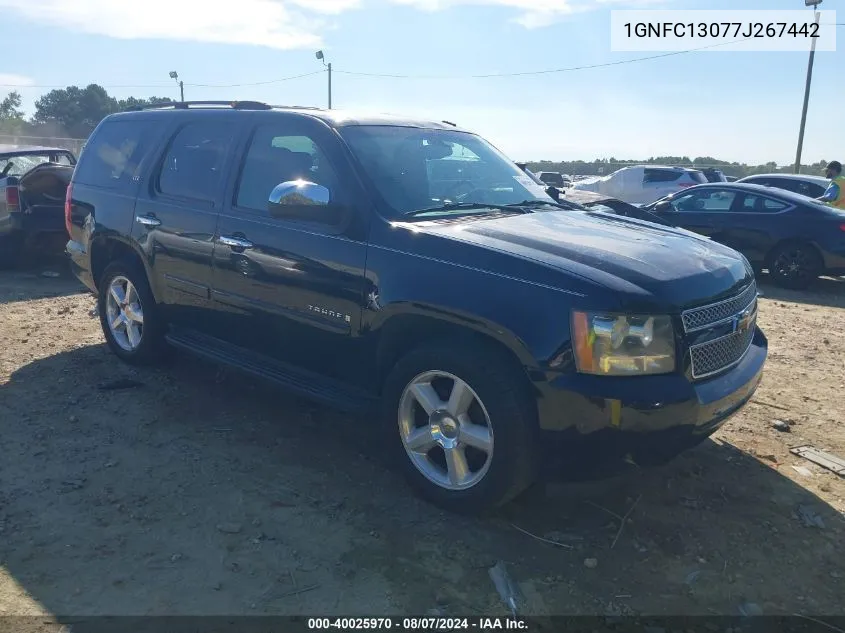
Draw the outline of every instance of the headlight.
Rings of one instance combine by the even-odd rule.
[[[671,316],[623,315],[586,312],[573,312],[572,322],[573,340],[577,370],[583,373],[602,375],[644,375],[669,373],[675,370],[675,344]]]

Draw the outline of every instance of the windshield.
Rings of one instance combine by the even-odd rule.
[[[418,211],[462,202],[464,208],[443,209],[443,213],[466,213],[468,205],[514,205],[527,201],[554,202],[539,184],[490,144],[474,134],[459,131],[391,126],[350,126],[339,130],[361,164],[372,184],[395,215],[402,216]]]
[[[19,176],[24,174],[38,165],[50,162],[71,167],[74,163],[70,154],[63,152],[48,152],[43,154],[7,155],[0,158],[0,173],[4,176]]]

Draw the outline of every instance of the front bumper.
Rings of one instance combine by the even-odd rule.
[[[664,463],[683,451],[696,445],[712,434],[751,399],[761,381],[768,345],[764,333],[758,328],[748,351],[739,364],[723,374],[700,382],[691,382],[681,375],[612,378],[572,374],[561,375],[541,386],[538,407],[543,445],[546,452],[543,462],[548,473],[574,477],[606,474],[608,468],[616,464],[633,462],[642,466]]]

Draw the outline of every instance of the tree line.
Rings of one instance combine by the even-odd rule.
[[[37,99],[34,105],[34,113],[29,119],[23,114],[21,94],[16,91],[9,93],[0,103],[0,136],[47,136],[86,139],[99,122],[107,115],[137,107],[173,102],[171,98],[154,96],[145,98],[129,97],[125,99],[117,99],[109,94],[101,85],[91,84],[85,87],[73,86],[51,90]]]
[[[86,139],[102,118],[113,113],[130,109],[175,101],[167,97],[129,97],[125,99],[118,99],[108,94],[105,88],[97,84],[91,84],[85,87],[73,86],[49,91],[36,100],[33,114],[29,119],[23,115],[21,95],[15,91],[8,94],[0,103],[0,136],[43,136]],[[629,164],[653,164],[695,167],[718,167],[728,176],[742,177],[758,173],[791,172],[792,166],[779,167],[773,162],[757,165],[724,161],[712,157],[665,156],[638,160],[596,159],[592,161],[540,161],[527,163],[532,171],[555,171],[572,175],[606,175]],[[821,173],[827,161],[802,166],[802,173]]]

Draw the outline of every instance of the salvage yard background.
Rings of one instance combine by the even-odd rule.
[[[841,614],[845,583],[845,479],[789,453],[791,446],[810,445],[845,457],[845,280],[822,279],[812,292],[788,292],[763,284],[760,321],[771,341],[765,380],[753,401],[710,441],[664,468],[597,483],[541,487],[490,518],[474,519],[450,516],[414,498],[401,480],[383,466],[367,424],[297,400],[266,385],[182,356],[166,369],[131,370],[106,351],[97,319],[89,315],[95,301],[57,264],[58,277],[44,276],[44,267],[0,274],[0,614],[254,614],[505,613],[487,569],[502,560],[523,594],[524,614],[718,614],[761,613]]]

